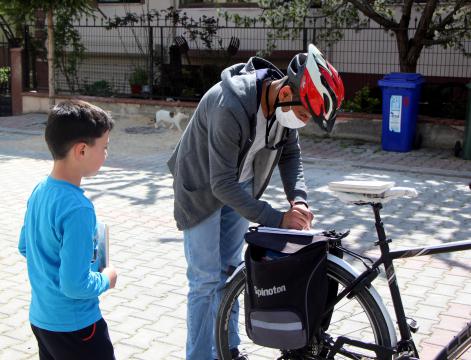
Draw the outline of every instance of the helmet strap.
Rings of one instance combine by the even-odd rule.
[[[265,148],[272,150],[277,150],[282,147],[283,147],[287,140],[288,133],[288,129],[284,129],[283,136],[279,143],[272,145],[269,144],[269,136],[271,129],[272,129],[276,119],[275,110],[272,114],[268,113],[266,125],[265,140]],[[269,102],[269,93],[271,85],[273,81],[270,81],[267,86],[265,99],[267,107],[267,113],[270,109]],[[278,106],[279,102],[278,94],[274,104],[274,110]]]
[[[302,102],[299,100],[293,100],[296,98],[295,95],[292,84],[289,83],[289,79],[286,77],[282,83],[281,86],[280,91],[285,86],[289,86],[291,92],[291,96],[292,100],[290,101],[284,102],[280,102],[279,99],[279,91],[274,105],[275,110],[277,107],[292,106],[302,106]]]
[[[269,114],[268,113],[266,125],[265,140],[265,148],[271,150],[278,150],[284,146],[287,143],[290,131],[290,129],[286,128],[283,131],[282,138],[278,143],[274,144],[269,144],[269,135],[272,128],[275,122],[276,118],[276,111],[273,111],[273,113]],[[282,102],[284,103],[279,102],[279,91],[274,104],[274,109],[281,106],[293,106],[302,105],[301,101]],[[269,93],[271,85],[273,81],[271,81],[267,86],[265,99],[267,107],[267,111],[269,111]]]
[[[271,120],[272,117],[274,113],[270,113],[270,109],[269,96],[270,88],[273,81],[274,80],[272,80],[268,82],[265,93],[265,102],[267,110],[267,121]]]
[[[277,101],[275,104],[275,109],[276,107],[293,106],[303,106],[302,102],[301,101],[297,101],[281,102]]]
[[[269,113],[270,110],[269,97],[270,88],[273,81],[270,81],[267,86],[265,99],[267,108],[267,120],[266,124],[265,141],[266,146],[268,143],[269,134],[276,120],[275,111],[272,112],[274,113]],[[274,108],[275,108],[278,101],[278,97],[276,98]]]

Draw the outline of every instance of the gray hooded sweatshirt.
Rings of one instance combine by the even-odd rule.
[[[284,135],[285,145],[276,150],[263,149],[256,153],[253,165],[254,173],[253,196],[243,190],[238,181],[246,155],[255,137],[256,122],[260,93],[257,98],[257,82],[262,80],[257,78],[256,69],[270,69],[271,78],[283,78],[283,73],[267,60],[252,56],[246,64],[236,64],[224,70],[221,75],[221,81],[208,90],[202,98],[168,163],[169,168],[174,178],[174,216],[179,230],[191,228],[207,218],[215,211],[224,205],[228,205],[250,221],[272,227],[279,227],[284,213],[273,208],[265,201],[259,200],[267,186],[275,166],[278,165],[285,192],[288,200],[305,201],[307,197],[297,131],[278,126],[279,132],[274,136],[280,140]]]

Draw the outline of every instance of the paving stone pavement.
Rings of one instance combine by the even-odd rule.
[[[99,218],[110,225],[111,258],[119,273],[117,287],[101,296],[101,307],[108,323],[118,359],[184,359],[187,280],[185,276],[186,265],[183,254],[182,235],[175,227],[172,214],[172,196],[171,179],[165,164],[169,151],[136,155],[131,146],[127,153],[111,154],[106,164],[96,177],[84,180],[83,187],[94,204]],[[386,204],[383,213],[387,234],[393,239],[392,248],[438,244],[471,238],[471,192],[468,187],[471,176],[471,161],[453,158],[451,151],[424,150],[403,154],[381,152],[379,145],[358,142],[302,139],[305,156],[305,171],[311,204],[315,212],[315,226],[320,229],[351,229],[351,234],[345,243],[350,249],[363,251],[372,256],[379,255],[374,245],[375,231],[371,209],[344,205],[330,195],[327,186],[329,181],[347,179],[378,179],[395,181],[396,185],[416,187],[420,195],[413,199],[402,199]],[[28,323],[28,311],[30,291],[24,259],[17,252],[17,240],[24,214],[26,201],[36,183],[49,173],[52,163],[45,147],[39,147],[41,129],[27,129],[18,125],[8,128],[0,124],[0,187],[3,191],[3,199],[0,205],[0,239],[2,246],[0,257],[0,359],[37,359],[37,347]],[[416,319],[421,327],[414,337],[421,352],[421,359],[430,359],[471,317],[471,251],[451,253],[433,257],[425,256],[394,261],[407,315]],[[279,177],[276,173],[264,198],[282,210],[286,205]],[[383,275],[373,284],[384,298],[387,307],[392,310],[386,282]],[[152,141],[152,133],[141,136],[140,145]],[[462,358],[471,360],[471,350]]]

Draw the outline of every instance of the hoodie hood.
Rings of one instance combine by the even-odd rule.
[[[266,69],[268,74],[274,78],[277,79],[284,77],[284,74],[275,66],[270,62],[264,59],[257,57],[251,57],[247,63],[236,64],[223,70],[221,74],[221,85],[224,90],[228,91],[240,101],[240,105],[244,110],[248,116],[252,116],[258,109],[257,88],[256,84],[257,78],[256,72],[259,70]],[[247,89],[251,89],[251,91],[247,91]]]

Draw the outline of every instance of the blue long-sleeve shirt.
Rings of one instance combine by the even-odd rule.
[[[21,254],[26,257],[28,272],[32,290],[29,318],[31,323],[37,327],[52,331],[74,331],[90,325],[101,318],[98,296],[109,288],[109,281],[108,277],[91,269],[94,247],[94,238],[96,227],[96,217],[93,205],[84,195],[81,188],[67,182],[48,177],[37,185],[28,201],[24,224],[21,231],[18,248]]]

